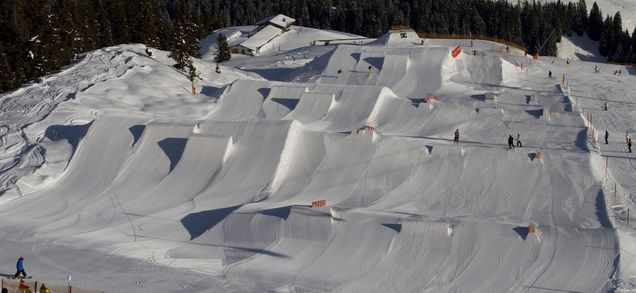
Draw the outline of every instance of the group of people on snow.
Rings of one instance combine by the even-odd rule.
[[[632,144],[631,137],[630,138],[629,133],[626,129],[625,140],[625,142],[628,148],[628,152],[630,153],[632,152],[631,148]],[[604,136],[605,142],[605,144],[608,144],[609,134],[608,130],[605,130]]]
[[[24,278],[26,278],[27,274],[24,267],[24,262],[25,258],[21,256],[18,260],[16,264],[16,268],[17,272],[14,275],[14,279],[19,277],[21,274],[20,282],[18,286],[18,291],[16,292],[23,293],[32,293],[32,291],[28,285],[24,282]],[[50,289],[45,286],[47,285],[42,284],[38,292],[41,293],[51,293]],[[9,293],[8,289],[3,287],[1,291],[3,293]]]
[[[516,147],[522,147],[522,143],[520,139],[520,134],[518,133],[516,137],[516,139],[510,134],[508,138],[508,144],[509,148],[515,148],[515,140],[516,142]],[[456,129],[454,133],[454,137],[453,142],[455,144],[459,144],[459,138],[460,136],[459,129]]]

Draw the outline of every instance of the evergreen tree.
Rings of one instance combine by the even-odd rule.
[[[171,49],[170,57],[176,61],[175,67],[179,69],[187,68],[192,61],[191,61],[189,56],[200,57],[199,46],[199,42],[196,35],[197,33],[197,26],[193,23],[189,5],[185,1],[181,1],[179,8],[179,16],[175,24],[175,30],[173,43]]]
[[[223,34],[219,34],[219,36],[217,40],[217,52],[215,58],[215,62],[219,63],[222,62],[227,61],[231,59],[231,54],[229,46],[227,40],[226,36]]]
[[[579,0],[579,1],[577,5],[578,15],[574,15],[579,17],[578,18],[577,22],[576,20],[577,25],[574,29],[580,37],[583,33],[587,28],[588,24],[588,16],[587,7],[586,5],[585,0]]]
[[[589,19],[587,31],[588,35],[591,39],[595,41],[599,41],[601,36],[601,32],[603,27],[603,20],[601,12],[595,1],[589,15]]]
[[[607,56],[611,53],[612,49],[613,35],[613,21],[611,17],[607,16],[607,17],[603,23],[600,35],[599,44],[599,53],[603,56]]]

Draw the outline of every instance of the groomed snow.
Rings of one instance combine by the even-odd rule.
[[[77,286],[107,292],[598,292],[633,288],[635,283],[631,229],[621,217],[620,209],[634,206],[633,156],[625,152],[621,134],[634,129],[633,78],[628,68],[600,65],[600,73],[593,73],[594,63],[547,58],[535,61],[514,52],[506,54],[503,45],[483,41],[429,40],[407,43],[392,35],[375,42],[344,41],[340,44],[308,46],[314,29],[295,27],[280,40],[281,53],[224,62],[218,75],[208,53],[195,63],[201,74],[193,96],[186,76],[172,68],[167,53],[153,49],[153,56],[145,56],[143,45],[124,45],[91,52],[61,72],[0,97],[1,182],[4,192],[0,198],[0,272],[12,275],[17,256],[26,256],[26,270],[42,283],[65,284],[69,274]],[[595,132],[610,129],[610,145],[597,144]],[[524,147],[508,149],[507,137],[519,133]],[[449,53],[458,42],[465,51],[455,59]],[[460,130],[460,144],[452,143],[454,129]],[[317,200],[326,200],[326,207],[310,207]],[[609,101],[610,112],[601,110],[602,102]],[[610,193],[616,181],[620,196]],[[591,124],[583,118],[591,113],[594,117]],[[604,158],[610,158],[606,175]],[[530,223],[538,230],[529,234]]]

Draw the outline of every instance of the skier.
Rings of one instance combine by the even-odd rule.
[[[594,70],[595,73],[598,73],[599,72],[598,65],[595,65]]]
[[[221,73],[220,67],[218,63],[217,62],[215,72],[219,74]]]
[[[21,274],[25,277],[27,276],[27,274],[24,269],[23,260],[24,262],[24,257],[21,256],[18,260],[16,264],[17,271],[14,276],[14,280],[16,278]]]
[[[519,133],[517,134],[516,143],[517,147],[522,147],[522,144],[520,140],[520,135]]]
[[[605,144],[608,144],[609,133],[606,129],[604,136],[605,140]]]
[[[337,74],[338,77],[341,75],[342,71],[341,69],[338,69]]]
[[[370,76],[372,73],[372,66],[370,66],[372,65],[368,66],[368,71]]]
[[[632,152],[631,149],[632,144],[631,139],[630,137],[628,140],[627,147],[628,145],[628,152],[630,153]]]
[[[552,73],[550,69],[549,72],[549,78],[552,78]]]
[[[457,128],[456,131],[454,133],[454,143],[457,143],[458,145],[459,141],[459,131]]]
[[[512,135],[509,135],[508,142],[509,147],[510,149],[514,148],[514,139]]]
[[[566,65],[569,65],[570,63],[570,62],[569,58],[566,58]]]
[[[618,73],[619,77],[622,73],[622,69],[619,69]]]
[[[606,111],[608,110],[608,103],[606,102],[604,102],[604,108],[603,106],[605,112]]]

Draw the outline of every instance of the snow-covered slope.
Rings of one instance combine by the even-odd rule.
[[[308,46],[308,40],[343,35],[297,27],[280,41],[281,53],[271,51],[258,57],[242,57],[222,64],[219,75],[210,59],[214,35],[204,41],[204,59],[194,61],[201,74],[193,96],[186,76],[173,69],[165,51],[146,56],[142,45],[125,45],[91,52],[64,71],[0,97],[3,194],[0,198],[0,268],[10,274],[16,257],[24,254],[28,272],[41,282],[64,284],[69,274],[79,286],[107,292],[435,292],[599,292],[630,287],[635,278],[629,260],[633,240],[621,212],[634,206],[632,155],[624,151],[620,133],[634,128],[634,105],[630,102],[635,83],[627,68],[602,65],[598,74],[592,74],[593,63],[547,58],[536,61],[502,50],[505,46],[484,41],[428,40],[421,42],[386,42],[391,36],[372,42],[344,41],[338,44]],[[595,134],[605,128],[611,131],[610,145],[598,145]],[[519,133],[524,146],[510,150],[506,139]],[[458,43],[464,46],[464,53],[454,59],[449,52]],[[454,130],[460,129],[459,144],[451,142]],[[610,111],[599,110],[604,100],[609,102]],[[610,192],[617,181],[620,197]],[[323,200],[325,205],[312,208],[312,202]],[[620,68],[623,76],[611,74]],[[556,78],[546,78],[549,69]]]

